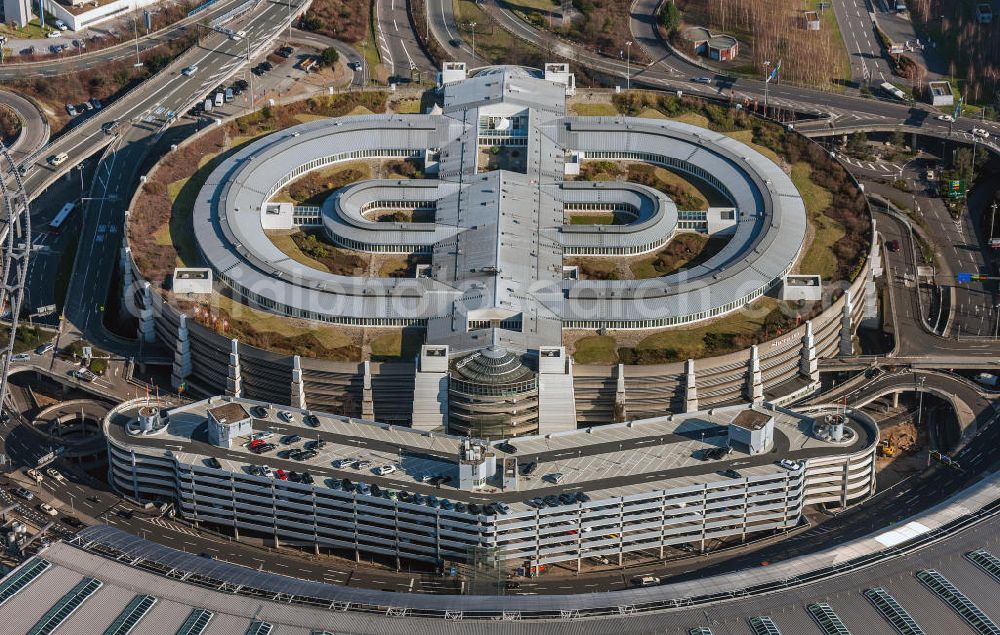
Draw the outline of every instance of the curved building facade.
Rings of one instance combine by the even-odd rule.
[[[240,535],[248,533],[284,543],[433,561],[464,561],[477,549],[489,549],[510,566],[547,564],[597,558],[621,561],[628,552],[657,551],[684,544],[701,548],[714,537],[735,540],[797,526],[806,507],[817,504],[848,506],[874,493],[874,454],[879,434],[873,420],[853,412],[847,422],[849,442],[836,443],[812,433],[814,418],[767,404],[720,409],[517,440],[516,455],[504,443],[486,447],[476,467],[485,480],[469,485],[462,474],[464,438],[240,400],[216,398],[172,409],[152,427],[136,424],[143,401],[123,403],[105,418],[111,484],[124,495],[137,500],[171,501],[186,519]],[[302,460],[254,454],[241,443],[280,424],[284,432],[326,442],[319,454]],[[205,442],[204,429],[222,419],[242,430],[223,447]],[[760,433],[765,442],[756,450],[746,435]],[[393,463],[395,471],[383,475],[374,467]],[[308,484],[287,476],[310,473]],[[778,457],[793,462],[787,466],[777,465]],[[425,475],[439,477],[427,484]]]
[[[452,365],[448,387],[449,416],[448,431],[452,434],[477,438],[494,439],[538,433],[538,375],[525,365],[520,356],[499,346],[488,346],[482,350],[455,361]]]

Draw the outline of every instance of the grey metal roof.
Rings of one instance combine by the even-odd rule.
[[[563,321],[626,321],[689,317],[709,311],[730,310],[777,283],[793,267],[807,231],[804,206],[789,177],[766,157],[727,136],[678,122],[631,118],[565,118],[563,86],[502,68],[446,86],[443,115],[370,115],[312,122],[260,139],[222,162],[212,173],[194,203],[194,228],[200,251],[222,282],[273,311],[313,319],[394,319],[427,321],[429,342],[450,344],[456,352],[483,345],[483,334],[467,332],[466,319],[520,317],[521,330],[489,334],[487,338],[520,350],[560,342]],[[741,213],[732,239],[720,252],[703,264],[665,277],[633,281],[562,281],[563,250],[568,247],[623,248],[653,245],[670,237],[678,225],[675,205],[661,194],[638,184],[561,182],[566,151],[639,153],[660,158],[674,169],[694,171],[719,187]],[[365,244],[400,245],[433,252],[431,276],[414,279],[339,276],[314,269],[286,257],[266,236],[259,220],[262,205],[305,166],[316,169],[360,151],[411,156],[440,148],[438,181],[370,181],[342,189],[323,205],[324,225],[331,234]],[[479,173],[480,117],[517,117],[528,122],[523,131],[525,173],[506,171]],[[564,203],[626,203],[638,210],[638,222],[623,226],[564,226]],[[362,205],[378,201],[437,202],[435,223],[375,223],[362,217]]]

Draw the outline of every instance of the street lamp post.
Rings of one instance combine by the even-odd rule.
[[[919,377],[919,387],[918,391],[919,395],[918,412],[917,427],[919,430],[922,420],[923,391],[923,389],[925,383],[926,377]]]
[[[768,112],[768,94],[770,71],[770,64],[771,64],[769,60],[765,60],[765,85],[764,106],[765,108],[764,115],[766,119]]]
[[[631,40],[625,42],[626,48],[626,52],[627,56],[626,61],[627,61],[626,82],[626,90],[630,90],[630,50],[633,43]]]
[[[476,49],[475,44],[476,28],[477,24],[474,20],[468,23],[471,31],[472,43],[472,63],[475,64],[476,60]]]

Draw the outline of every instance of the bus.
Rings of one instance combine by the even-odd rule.
[[[63,226],[67,221],[70,215],[74,210],[76,206],[76,202],[67,202],[61,209],[55,217],[49,222],[49,232],[52,234],[58,234],[61,230]]]

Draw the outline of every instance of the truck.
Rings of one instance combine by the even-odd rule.
[[[906,96],[903,91],[892,84],[888,82],[884,82],[879,86],[884,92],[890,96],[902,101],[906,101]]]

